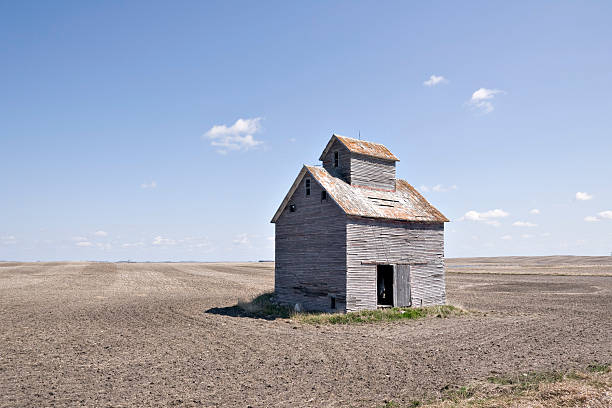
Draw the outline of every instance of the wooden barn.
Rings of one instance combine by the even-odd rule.
[[[435,208],[407,182],[396,178],[396,162],[400,161],[383,145],[340,136],[333,134],[321,155],[322,167],[304,166],[271,221],[275,226],[275,297],[279,303],[298,307],[304,310],[343,312],[394,306],[425,306],[445,303],[444,224],[448,219]]]

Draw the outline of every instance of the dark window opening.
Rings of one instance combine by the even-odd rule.
[[[310,179],[306,179],[305,182],[306,196],[310,196],[311,188],[311,183]]]
[[[336,299],[333,295],[331,298],[331,309],[336,309]]]
[[[335,152],[334,153],[334,167],[338,167],[339,165],[339,152],[337,151]]]
[[[377,304],[380,306],[393,306],[393,283],[394,271],[392,265],[377,265]]]
[[[289,207],[290,212],[295,212],[296,210],[296,205],[294,204],[290,204]]]
[[[321,201],[323,201],[327,199],[327,193],[324,189],[322,192],[321,190]]]

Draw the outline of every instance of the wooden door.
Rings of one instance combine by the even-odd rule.
[[[394,307],[404,307],[411,306],[411,298],[410,275],[410,266],[403,264],[399,264],[394,266]]]

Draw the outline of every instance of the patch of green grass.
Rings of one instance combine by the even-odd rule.
[[[423,406],[434,408],[447,408],[451,407],[464,408],[510,407],[521,406],[583,406],[588,402],[593,402],[593,406],[609,406],[609,392],[612,388],[612,376],[609,364],[594,363],[589,365],[589,371],[566,371],[530,372],[507,376],[489,377],[486,381],[500,386],[494,387],[481,381],[474,381],[464,386],[450,384],[441,389],[441,396],[426,402]]]
[[[292,310],[288,307],[283,306],[276,304],[273,300],[273,293],[269,292],[258,296],[249,301],[238,301],[238,307],[250,315],[262,317],[285,318],[290,318],[292,315]]]
[[[586,376],[580,373],[573,371],[571,371],[565,375],[565,378],[571,380],[583,380],[587,378]]]
[[[278,305],[274,300],[272,291],[258,296],[249,301],[239,301],[237,306],[245,313],[252,316],[267,318],[291,318],[299,322],[307,324],[356,324],[371,323],[409,319],[416,319],[428,317],[433,317],[444,318],[452,316],[466,314],[467,312],[459,308],[449,305],[445,305],[415,308],[388,308],[345,313],[332,313],[294,312],[290,307]]]
[[[294,319],[303,323],[316,324],[357,324],[404,320],[409,319],[416,319],[428,317],[436,317],[443,318],[465,314],[466,312],[456,307],[449,305],[436,306],[416,308],[389,308],[373,310],[367,310],[342,314],[316,313],[301,313],[293,315]]]
[[[610,364],[594,363],[587,365],[587,371],[594,373],[606,373],[610,372]]]
[[[550,383],[562,381],[564,378],[564,373],[554,371],[550,372],[530,373],[525,373],[519,376],[520,380],[519,384],[521,388],[528,389],[537,389],[540,383]]]
[[[506,377],[501,376],[495,377],[488,377],[487,381],[494,384],[510,386],[511,391],[523,391],[537,388],[540,383],[549,383],[561,381],[564,379],[564,373],[555,371],[549,372],[529,372]]]
[[[471,398],[475,395],[475,388],[468,386],[448,386],[444,388],[446,400],[447,399],[454,401],[459,401]]]
[[[510,385],[514,383],[513,379],[512,378],[504,377],[489,377],[488,376],[487,381],[493,384],[504,385]]]

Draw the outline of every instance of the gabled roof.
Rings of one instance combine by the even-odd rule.
[[[384,145],[380,144],[351,138],[334,134],[333,134],[320,157],[319,160],[323,160],[325,155],[327,154],[334,141],[337,140],[343,144],[350,152],[367,156],[379,158],[394,161],[399,161],[399,159],[388,150]]]
[[[309,173],[326,191],[328,195],[347,215],[383,219],[417,222],[449,222],[447,218],[433,206],[407,182],[400,179],[396,179],[396,191],[383,191],[362,187],[353,186],[329,174],[324,168],[309,166],[304,166],[292,186],[273,218],[271,222],[275,223],[288,203],[305,174]]]

